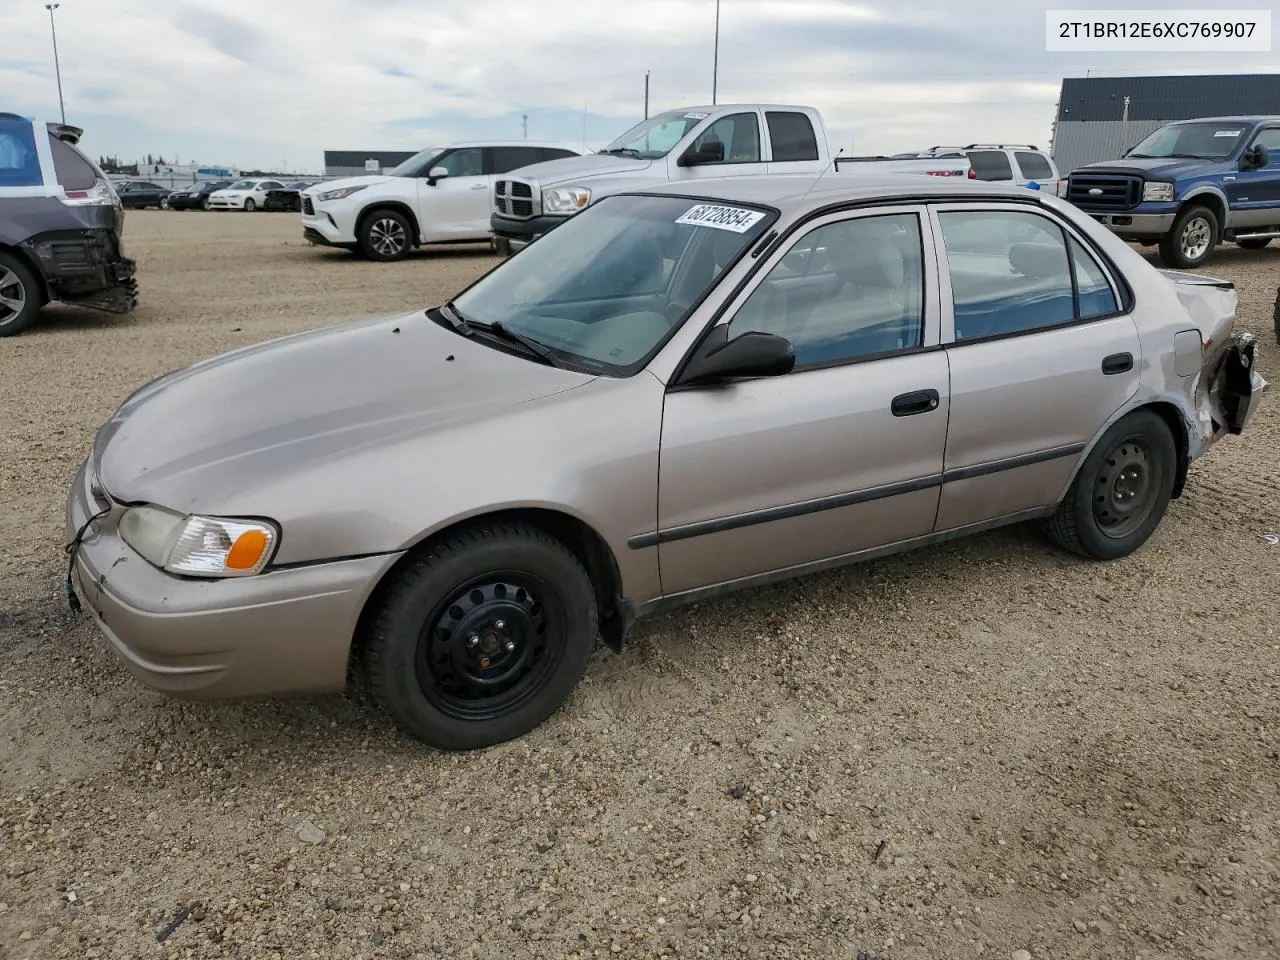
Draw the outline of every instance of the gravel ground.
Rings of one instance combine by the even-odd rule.
[[[602,649],[568,707],[527,738],[473,755],[443,755],[412,743],[347,698],[202,704],[168,701],[134,683],[100,645],[90,624],[65,612],[61,546],[63,493],[97,426],[140,382],[201,357],[279,334],[436,301],[494,263],[485,251],[435,252],[385,266],[306,246],[293,215],[130,212],[126,246],[140,263],[143,306],[124,319],[55,306],[29,334],[0,342],[0,485],[0,957],[443,957],[1062,958],[1255,958],[1280,956],[1280,611],[1274,598],[1280,551],[1261,536],[1280,529],[1280,415],[1269,397],[1245,438],[1225,440],[1198,468],[1151,542],[1134,557],[1104,566],[1071,559],[1019,527],[642,621],[622,656]],[[1242,325],[1260,335],[1264,374],[1280,380],[1271,320],[1280,252],[1224,249],[1209,267],[1239,284]]]

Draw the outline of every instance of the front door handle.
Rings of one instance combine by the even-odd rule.
[[[1131,353],[1125,352],[1110,355],[1103,359],[1101,367],[1104,375],[1114,375],[1130,371],[1133,366],[1133,358]]]
[[[939,403],[939,393],[932,389],[925,389],[902,394],[894,397],[891,403],[891,411],[894,416],[900,417],[923,413],[936,409]]]
[[[473,184],[471,188],[473,190],[483,190],[488,189],[488,185],[483,183]]]

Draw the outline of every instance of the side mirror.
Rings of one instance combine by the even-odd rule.
[[[1240,170],[1247,170],[1258,169],[1266,166],[1269,161],[1269,155],[1267,149],[1259,143],[1252,148],[1244,153],[1241,158],[1240,165]]]
[[[718,163],[723,163],[725,155],[725,150],[723,142],[714,138],[707,138],[690,147],[682,156],[678,162],[679,166],[693,166]]]
[[[446,167],[440,166],[430,168],[427,178],[428,185],[434,186],[440,180],[449,177],[449,171]]]
[[[728,323],[716,327],[701,344],[680,378],[680,385],[694,385],[709,384],[742,377],[763,377],[783,375],[794,369],[795,360],[793,346],[786,338],[765,332],[751,331],[728,340]]]

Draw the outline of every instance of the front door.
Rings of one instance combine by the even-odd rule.
[[[938,531],[955,529],[1053,505],[1072,476],[1088,442],[1137,389],[1142,358],[1137,331],[1117,289],[1096,255],[1057,219],[1010,205],[939,205],[933,212],[942,262],[943,336],[950,364],[951,403]]]
[[[432,164],[432,170],[443,166],[449,175],[430,183],[425,170],[418,182],[419,209],[418,218],[425,240],[429,242],[448,240],[483,239],[489,235],[490,178],[485,172],[483,148],[467,147],[448,152]]]
[[[677,164],[680,154],[673,151],[669,156],[671,180],[676,181],[765,174],[768,166],[763,159],[760,119],[757,110],[723,116],[711,124],[694,139],[695,146],[717,141],[723,146],[724,161],[685,167]]]
[[[1264,167],[1240,171],[1234,174],[1234,179],[1224,182],[1231,212],[1230,225],[1236,229],[1270,226],[1280,224],[1280,124],[1259,130],[1248,149],[1261,145],[1268,151],[1268,162]]]
[[[770,258],[725,313],[730,338],[755,329],[790,338],[796,353],[796,369],[786,375],[697,388],[672,388],[666,396],[662,429],[658,514],[659,561],[664,595],[672,595],[837,558],[930,533],[934,526],[947,424],[948,379],[946,354],[940,349],[936,265],[919,207],[895,207],[854,215],[844,213],[824,218]]]

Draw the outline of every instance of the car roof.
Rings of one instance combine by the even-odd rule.
[[[695,112],[713,113],[754,110],[812,111],[812,107],[798,105],[774,103],[719,103],[685,106],[670,109],[655,115],[665,115]]]
[[[900,200],[904,202],[916,202],[926,199],[1036,199],[1039,194],[1017,185],[985,181],[947,180],[923,174],[862,175],[857,173],[825,172],[818,174],[788,174],[745,177],[721,177],[657,185],[623,193],[687,196],[770,206],[797,206],[810,209],[846,201]]]
[[[1280,115],[1238,115],[1232,116],[1202,117],[1175,121],[1168,125],[1178,125],[1196,123],[1231,122],[1242,123],[1251,123],[1280,120]]]
[[[476,146],[501,146],[554,147],[581,150],[585,149],[581,144],[565,140],[553,140],[513,138],[514,139],[474,139],[458,140],[440,144],[439,148],[454,148]]]

